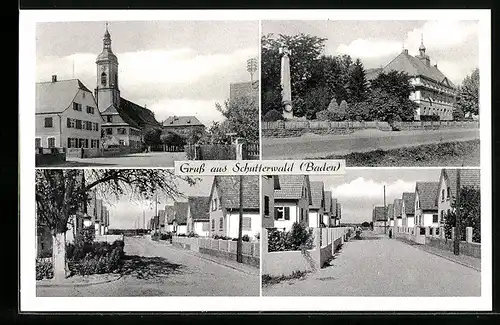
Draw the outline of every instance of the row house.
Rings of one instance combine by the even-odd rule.
[[[323,182],[319,181],[310,182],[311,192],[311,200],[312,202],[309,207],[309,227],[323,227],[329,225],[328,221],[325,225],[323,218],[325,207],[325,199],[324,186]]]
[[[263,175],[262,178],[261,195],[262,195],[261,199],[262,205],[261,204],[262,226],[264,228],[274,228],[275,212],[275,197],[274,195],[275,191],[281,189],[280,182],[280,176],[276,175]]]
[[[415,226],[415,192],[404,192],[402,196],[402,206],[401,210],[402,212],[402,226],[405,227],[411,228]]]
[[[187,227],[187,232],[196,234],[199,236],[205,237],[209,236],[210,232],[210,197],[200,196],[189,196],[188,199]]]
[[[238,238],[239,233],[240,197],[240,182],[242,182],[242,187],[243,191],[242,196],[243,200],[241,203],[243,212],[242,229],[242,234],[253,238],[259,235],[261,230],[260,199],[259,176],[215,176],[212,185],[209,198],[210,202],[209,222],[210,236],[216,235],[234,238]]]
[[[387,217],[389,221],[389,227],[393,227],[394,225],[394,204],[388,204],[387,207],[387,212],[388,216]]]
[[[403,199],[398,199],[395,199],[393,205],[393,222],[392,226],[399,227],[403,226],[402,225],[402,217],[403,203]]]
[[[417,182],[415,189],[415,225],[422,227],[431,227],[435,228],[439,227],[438,211],[436,198],[436,194],[438,189],[439,183],[437,182]]]
[[[375,206],[373,209],[372,213],[373,231],[379,233],[386,233],[389,225],[388,213],[388,209],[387,206]]]
[[[289,231],[295,222],[309,226],[309,208],[312,204],[311,189],[309,178],[307,175],[283,175],[279,177],[280,188],[275,190],[274,191],[274,228],[282,230]]]

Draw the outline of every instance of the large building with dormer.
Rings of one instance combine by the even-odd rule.
[[[97,70],[96,77],[97,85],[94,93],[98,108],[104,120],[102,127],[102,141],[103,147],[128,146],[133,150],[141,150],[142,146],[143,136],[148,129],[155,128],[161,129],[161,125],[155,118],[153,112],[146,108],[136,104],[121,97],[119,86],[119,80],[118,57],[112,52],[111,43],[111,37],[106,25],[106,30],[103,39],[103,51],[97,56],[96,63]]]
[[[408,53],[408,49],[405,49],[383,68],[367,70],[367,80],[373,80],[382,72],[387,73],[394,70],[401,72],[405,72],[412,77],[411,82],[415,89],[409,98],[417,104],[417,110],[415,114],[415,120],[423,120],[427,118],[422,116],[438,115],[441,120],[453,120],[453,106],[456,100],[457,88],[438,68],[437,64],[432,65],[429,57],[426,53],[426,48],[423,43],[419,46],[419,55],[413,56]]]

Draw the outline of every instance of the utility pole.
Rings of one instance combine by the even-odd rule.
[[[460,253],[461,228],[461,223],[460,202],[460,181],[461,183],[460,176],[460,170],[456,169],[456,188],[455,209],[456,218],[455,227],[454,249],[454,255],[459,255]]]
[[[243,212],[243,175],[239,175],[239,218],[238,229],[237,252],[237,262],[241,263],[243,262],[242,257],[242,246]],[[237,148],[237,160],[243,160],[245,154],[244,151],[245,149],[246,151],[245,140],[241,138],[238,138],[236,144]]]
[[[155,233],[158,230],[159,226],[158,208],[158,195],[156,192],[155,198]],[[157,223],[156,221],[157,219],[158,221]]]
[[[388,233],[387,232],[387,216],[386,199],[386,195],[385,184],[383,188],[384,194],[384,234]]]

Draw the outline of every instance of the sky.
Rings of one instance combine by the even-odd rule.
[[[127,195],[123,195],[117,199],[109,197],[105,199],[105,204],[108,208],[110,216],[110,223],[109,227],[115,229],[129,229],[143,226],[147,227],[147,222],[156,214],[156,207],[153,200],[147,201],[135,199]],[[180,202],[186,202],[189,196],[209,196],[213,180],[213,176],[197,177],[198,180],[196,184],[192,186],[181,180],[177,181],[178,190],[185,196],[174,199]],[[164,209],[165,205],[173,205],[175,200],[168,198],[160,192],[158,195],[158,210]],[[145,226],[143,223],[145,220]]]
[[[359,170],[347,170],[345,175],[331,176],[310,176],[310,181],[323,181],[325,185],[325,191],[332,191],[332,197],[337,198],[342,207],[342,217],[341,222],[361,223],[365,221],[369,222],[372,221],[372,212],[374,206],[384,206],[384,201],[383,186],[386,185],[386,204],[392,204],[396,198],[402,198],[402,192],[414,192],[417,181],[439,182],[441,169],[429,168],[425,169],[383,169],[371,170],[367,169]]]
[[[334,55],[347,54],[354,58],[360,58],[366,69],[383,67],[402,51],[403,47],[408,50],[410,55],[417,55],[422,35],[426,50],[426,54],[430,56],[431,64],[437,64],[439,69],[457,85],[478,66],[479,48],[478,21],[456,21],[450,20],[428,21],[334,21],[315,20],[317,21],[263,21],[261,30],[264,35],[270,33],[276,34],[295,35],[302,33],[320,37],[327,38],[324,54]]]
[[[212,121],[220,121],[224,118],[215,108],[215,102],[222,103],[229,98],[229,83],[250,81],[250,76],[246,69],[246,60],[259,55],[259,25],[257,21],[111,21],[108,26],[112,41],[112,50],[118,58],[119,68],[119,84],[122,97],[152,110],[157,120],[161,122],[171,115],[195,115],[208,127]],[[69,79],[78,77],[92,92],[96,86],[96,57],[102,51],[105,22],[58,22],[56,23],[38,23],[36,30],[36,82],[50,81],[52,75],[57,75],[59,80]]]

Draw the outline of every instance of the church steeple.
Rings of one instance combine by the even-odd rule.
[[[425,47],[423,43],[423,34],[421,34],[421,44],[419,48],[420,56],[424,57],[425,55],[426,48]]]
[[[419,49],[419,55],[416,57],[419,59],[427,66],[430,67],[430,60],[429,56],[425,54],[426,50],[426,49],[423,43],[423,34],[421,34],[421,43]]]
[[[120,96],[118,85],[118,60],[116,56],[112,51],[111,46],[111,36],[108,29],[108,24],[106,21],[105,32],[103,38],[103,47],[102,51],[98,56],[96,60],[97,69],[96,82],[97,87],[96,90],[96,96],[99,108],[102,111],[106,109],[111,105],[119,106]]]
[[[103,40],[103,51],[107,51],[112,52],[111,47],[111,38],[108,29],[108,23],[106,22],[105,32]]]

